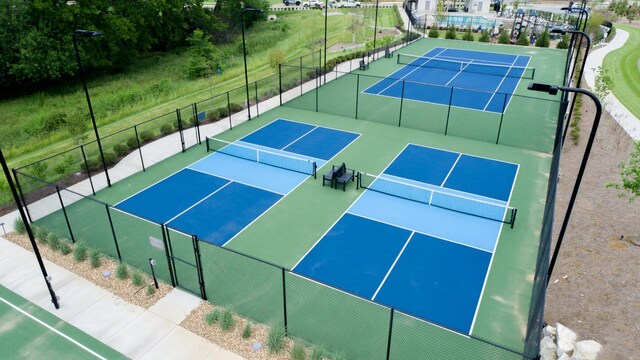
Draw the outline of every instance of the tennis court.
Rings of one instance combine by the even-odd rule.
[[[528,67],[530,56],[436,47],[421,56],[399,54],[396,61],[405,66],[364,90],[364,93],[412,100],[484,111],[499,113],[505,112],[521,78],[533,79],[536,70]]]
[[[516,164],[410,144],[398,156],[379,177],[373,178],[362,195],[292,270],[297,273],[432,322],[469,334],[471,330],[491,261],[502,228],[518,169]]]
[[[200,239],[223,247],[238,234],[292,191],[310,176],[316,176],[316,168],[323,165],[357,138],[358,134],[282,119],[278,119],[233,143],[217,139],[207,139],[207,147],[214,153],[173,174],[117,204],[115,208],[152,222],[166,225],[185,234],[195,235]]]

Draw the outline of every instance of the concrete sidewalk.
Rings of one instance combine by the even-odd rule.
[[[0,284],[46,310],[55,316],[76,327],[131,359],[208,359],[239,360],[243,358],[186,330],[178,325],[192,310],[200,304],[200,299],[179,289],[175,289],[147,310],[128,303],[100,287],[57,265],[45,260],[45,265],[52,280],[52,284],[60,300],[60,309],[55,310],[40,271],[34,254],[0,236]]]
[[[589,87],[593,88],[595,84],[596,69],[601,66],[607,54],[624,46],[629,37],[629,33],[620,29],[616,29],[616,35],[609,43],[590,52],[585,64],[584,77]],[[605,110],[610,113],[613,117],[629,135],[632,139],[636,141],[640,140],[640,120],[633,114],[611,93],[601,100]]]

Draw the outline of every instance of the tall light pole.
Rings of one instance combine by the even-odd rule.
[[[245,32],[245,26],[244,21],[245,13],[249,12],[256,13],[264,13],[264,10],[260,9],[250,8],[246,7],[242,3],[242,14],[241,18],[242,26],[242,40],[243,48],[244,70],[245,78],[246,96],[248,116],[248,119],[251,120],[250,105],[249,89],[248,78],[247,64],[246,55]]]
[[[15,203],[17,207],[33,249],[50,295],[52,303],[54,304],[55,309],[59,309],[59,305],[58,298],[51,284],[51,279],[47,272],[46,268],[41,256],[30,225],[22,205],[11,176],[6,162],[1,150],[0,148],[0,162],[6,178]]]
[[[571,33],[573,38],[575,34],[580,34],[581,38],[580,45],[585,37],[586,38],[587,44],[579,75],[578,80],[576,84],[576,88],[580,88],[581,81],[589,52],[591,44],[590,38],[585,32],[576,30],[572,30],[552,29],[550,33],[558,33],[563,35],[567,33]],[[564,143],[573,111],[575,104],[576,98],[574,95],[569,111],[569,115],[568,115],[563,136],[563,143]],[[573,74],[573,71],[570,73]]]
[[[602,108],[600,101],[593,93],[587,90],[576,88],[536,83],[530,83],[527,89],[534,91],[545,92],[551,95],[555,95],[558,91],[584,94],[590,97],[596,105],[596,112],[590,135],[585,150],[577,176],[576,180],[562,225],[553,255],[549,265],[548,274],[548,283],[560,250],[570,217],[587,164],[590,152],[593,145],[601,116]]]
[[[82,64],[80,58],[77,45],[77,36],[78,34],[85,37],[93,37],[100,36],[103,34],[100,32],[89,30],[85,30],[77,29],[73,34],[73,43],[75,52],[75,56],[77,61],[80,75],[82,81],[85,94],[96,138],[97,143],[106,177],[108,187],[110,187],[111,183],[107,168],[107,165],[105,159],[97,126],[91,103],[87,85],[83,70]]]
[[[326,1],[325,6],[324,37],[324,68],[322,72],[323,74],[324,84],[326,84],[327,54],[327,42],[328,20],[328,2],[331,0],[324,0]],[[337,63],[336,65],[336,70],[337,72]],[[336,77],[337,77],[337,73],[336,72]]]
[[[376,0],[376,7],[374,25],[374,34],[373,45],[374,57],[373,59],[375,60],[376,49],[377,31],[378,18],[379,6],[379,0]],[[426,18],[425,21],[426,23]]]

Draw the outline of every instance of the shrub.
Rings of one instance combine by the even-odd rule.
[[[101,266],[102,264],[101,255],[99,251],[94,249],[90,253],[89,257],[90,263],[91,268],[97,268]]]
[[[77,244],[74,250],[74,260],[77,262],[84,262],[88,257],[88,250],[87,245],[83,243],[78,243],[80,244]]]
[[[73,250],[71,246],[68,242],[60,240],[59,250],[62,255],[66,255],[70,254]]]
[[[148,284],[146,290],[146,292],[147,296],[151,296],[155,294],[156,290],[154,286],[150,284]]]
[[[215,110],[218,114],[219,118],[224,118],[228,116],[229,116],[229,111],[227,107],[220,107]]]
[[[44,244],[46,244],[49,233],[47,230],[41,227],[34,227],[33,230],[34,237],[39,241]]]
[[[445,36],[446,39],[457,39],[457,36],[455,27],[452,25],[447,28],[447,30]]]
[[[463,34],[462,39],[462,40],[467,41],[474,41],[474,37],[470,29]]]
[[[526,31],[522,31],[518,36],[516,41],[516,45],[524,46],[528,46],[529,44],[529,39],[528,35]]]
[[[152,132],[148,130],[146,130],[139,133],[140,140],[144,143],[145,142],[147,142],[153,140],[154,136]]]
[[[229,108],[233,114],[234,113],[244,110],[242,109],[244,109],[242,105],[235,103],[231,103],[229,104]]]
[[[247,339],[251,337],[252,333],[252,325],[250,322],[246,322],[248,323],[245,323],[244,328],[243,326],[242,337],[243,339]]]
[[[271,354],[272,353],[277,353],[281,351],[284,346],[284,341],[285,333],[284,328],[281,324],[277,324],[271,328],[268,334],[267,341],[267,346]]]
[[[221,314],[219,309],[218,308],[214,308],[206,314],[205,315],[205,322],[210,326],[218,322],[220,318]]]
[[[166,136],[172,133],[173,131],[173,129],[171,125],[169,124],[164,124],[160,129],[160,133],[164,136]],[[176,120],[176,124],[177,126],[177,121]],[[176,128],[177,129],[179,127],[176,127]]]
[[[105,152],[104,155],[104,160],[108,167],[109,166],[114,165],[117,161],[117,157],[115,153],[111,152]]]
[[[481,32],[480,36],[478,39],[479,42],[486,42],[484,43],[490,42],[490,34],[488,29],[483,29]]]
[[[113,146],[113,150],[115,154],[119,157],[123,156],[127,154],[129,149],[128,145],[121,144],[117,144]]]
[[[498,43],[501,44],[510,44],[511,42],[509,36],[505,30],[503,29],[501,29],[498,36]]]
[[[131,149],[133,149],[137,148],[138,144],[137,138],[135,137],[131,137],[126,141],[126,145]]]
[[[319,346],[315,346],[312,350],[312,351],[309,358],[311,360],[322,360],[324,357],[326,352],[324,348]]]
[[[220,326],[223,331],[228,331],[232,329],[234,329],[233,328],[235,324],[235,320],[231,311],[227,309],[226,309],[222,312],[220,320]]]
[[[346,360],[344,353],[340,352],[336,352],[331,355],[331,360]]]
[[[561,36],[561,40],[557,43],[556,48],[559,49],[568,49],[569,45],[569,35],[567,34],[565,34]]]
[[[94,172],[100,170],[102,167],[101,159],[98,157],[95,157],[87,159],[86,164],[86,165],[90,172]]]
[[[548,48],[550,44],[550,37],[549,32],[545,29],[538,37],[535,42],[535,46],[537,47],[541,47]]]
[[[22,218],[16,218],[13,225],[14,226],[14,230],[17,234],[22,235],[26,233],[26,226]]]
[[[140,272],[136,271],[134,272],[133,273],[131,278],[132,280],[132,284],[137,287],[140,287],[144,285],[144,277]]]
[[[53,233],[50,233],[47,235],[46,242],[53,250],[58,250],[58,249],[60,245],[60,238],[57,234]]]
[[[428,37],[431,38],[438,38],[439,36],[439,31],[437,27],[436,26],[432,26],[429,31],[428,33]]]
[[[294,360],[305,360],[306,358],[306,354],[304,346],[298,343],[295,343],[291,349],[291,359]]]
[[[125,279],[129,278],[129,270],[127,266],[124,262],[122,262],[117,266],[116,271],[116,277],[121,280],[125,280]]]

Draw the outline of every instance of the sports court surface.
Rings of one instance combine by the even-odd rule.
[[[498,113],[505,111],[522,77],[533,79],[535,69],[527,67],[530,61],[530,56],[437,47],[421,56],[398,54],[398,62],[406,65],[363,91],[364,93],[412,100],[444,105],[452,104],[452,106]]]
[[[337,222],[293,269],[297,273],[394,308],[465,333],[470,333],[473,321],[491,259],[501,230],[519,165],[411,144],[407,146],[379,177],[374,179],[368,188]]]
[[[0,285],[0,331],[1,357],[6,360],[16,359],[125,359],[126,357],[45,311]]]

